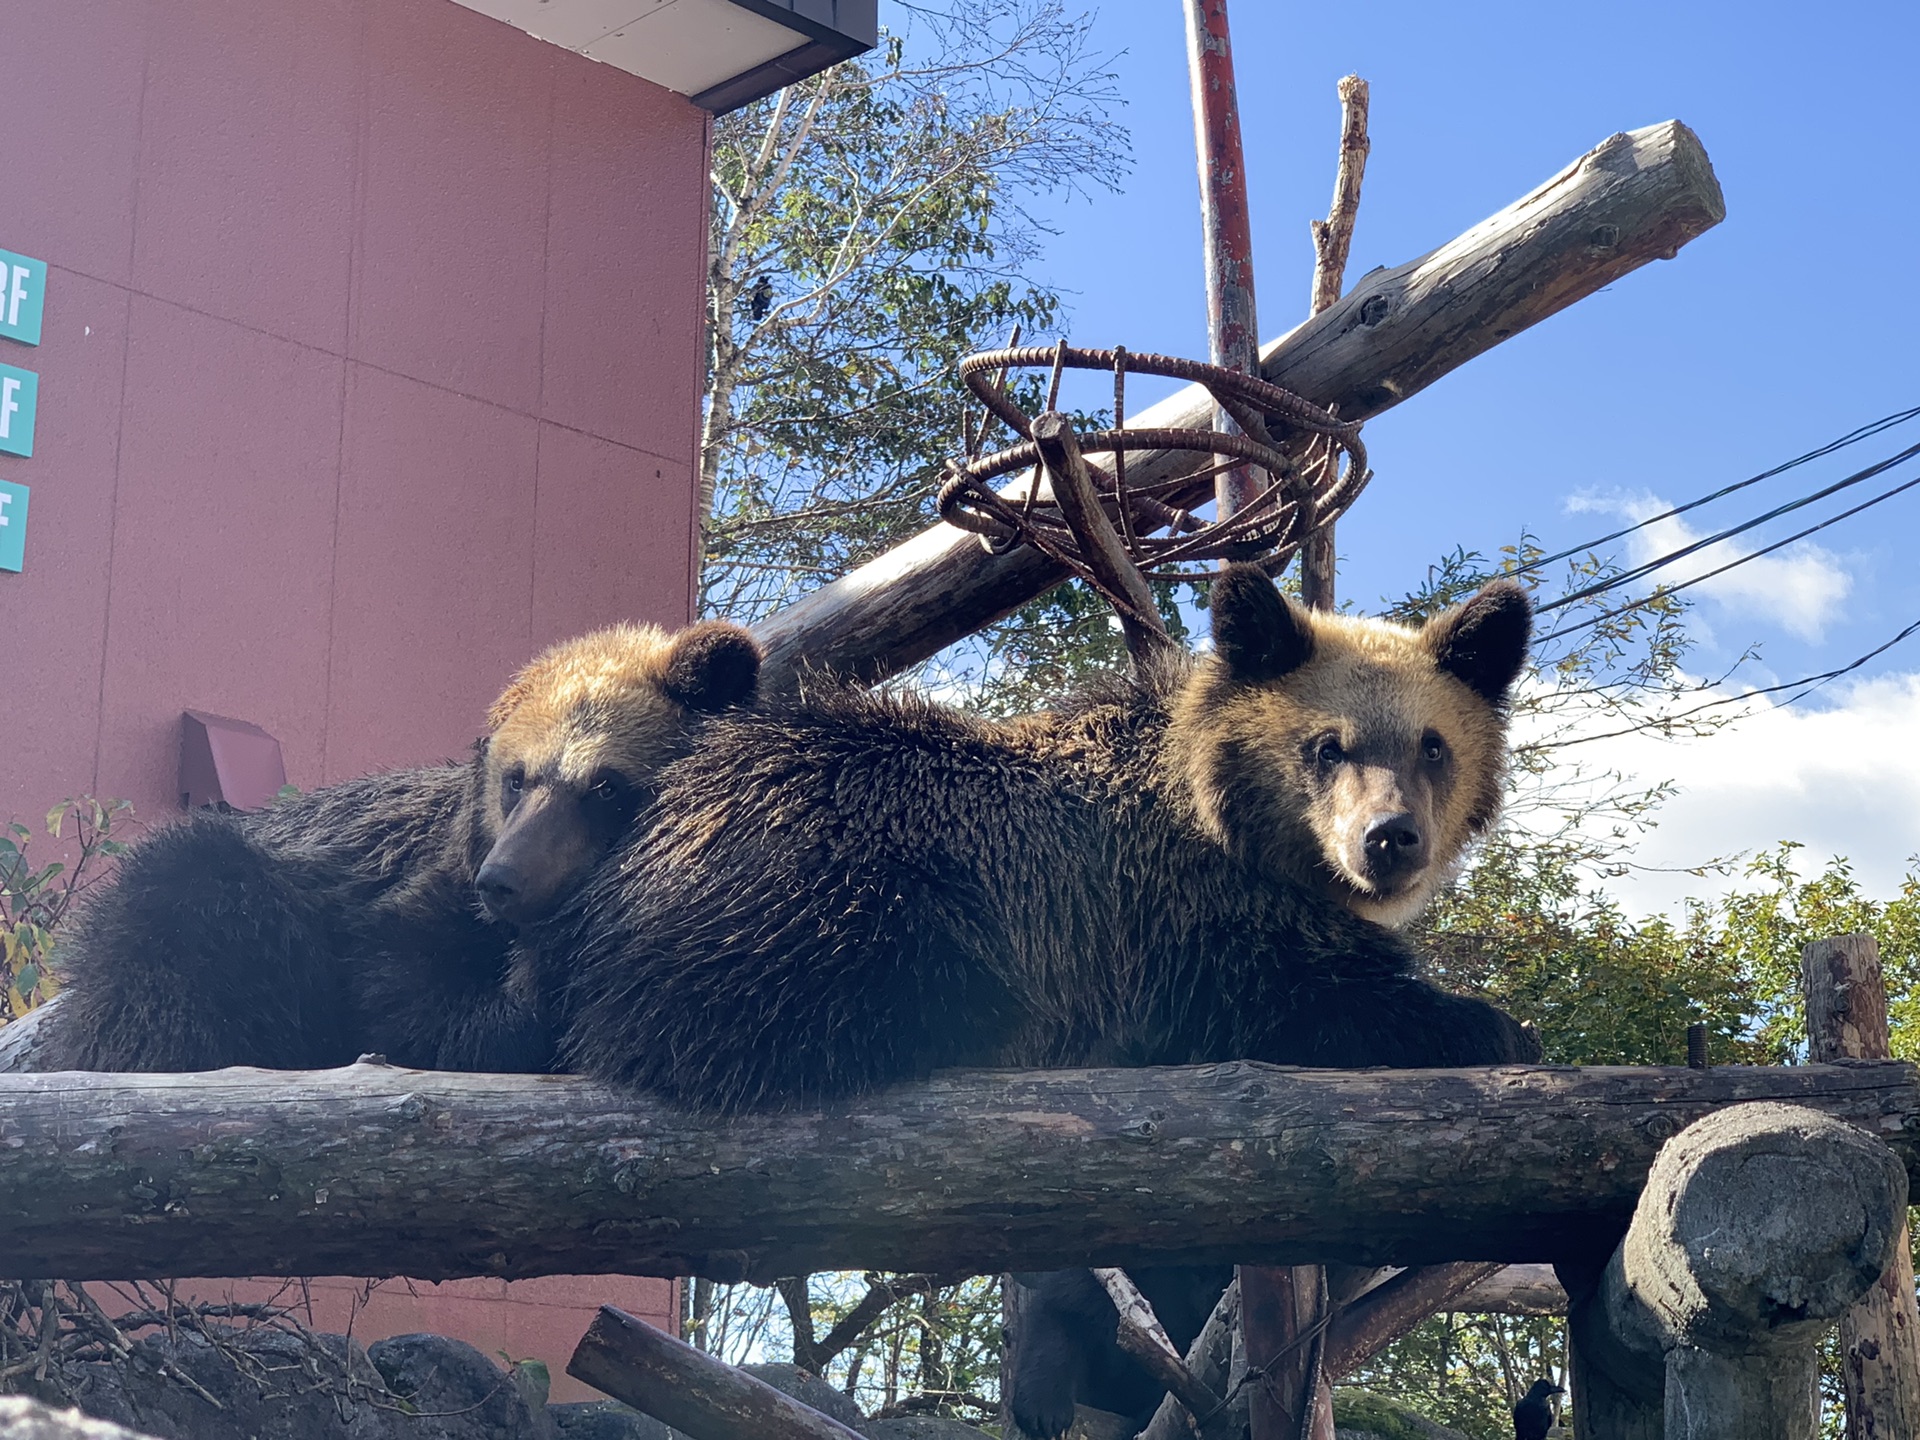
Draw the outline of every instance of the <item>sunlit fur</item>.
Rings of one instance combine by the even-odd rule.
[[[1489,829],[1499,816],[1507,756],[1505,710],[1436,665],[1434,641],[1446,622],[1418,629],[1373,619],[1292,609],[1311,637],[1311,655],[1303,665],[1276,679],[1251,687],[1233,678],[1217,655],[1203,660],[1176,702],[1168,743],[1200,827],[1276,877],[1318,890],[1374,922],[1397,927],[1412,921],[1456,871],[1471,842]],[[1427,835],[1426,864],[1385,889],[1368,878],[1362,854],[1365,831],[1372,816],[1401,811],[1411,814]],[[1323,738],[1331,736],[1352,760],[1328,770],[1316,761]],[[1438,767],[1424,761],[1424,742],[1437,734],[1447,755]]]
[[[475,878],[504,831],[501,780],[516,765],[582,777],[615,765],[641,787],[688,744],[703,719],[751,696],[759,657],[751,639],[735,627],[702,624],[673,635],[650,626],[620,625],[556,645],[528,664],[491,708],[491,733],[465,762],[342,781],[248,814],[200,813],[158,830],[123,859],[112,883],[92,895],[61,947],[66,985],[53,1018],[50,1052],[64,1068],[169,1071],[242,1065],[306,1069],[344,1064],[369,1051],[421,1069],[538,1070],[551,1063],[551,1041],[540,1018],[504,987],[517,931],[487,915],[476,901]],[[562,881],[576,883],[604,854],[611,837],[560,854]]]
[[[621,624],[552,646],[523,668],[489,710],[488,797],[498,813],[499,777],[515,765],[577,784],[608,768],[640,776],[655,773],[686,747],[689,708],[668,695],[666,687],[674,636],[654,625]]]

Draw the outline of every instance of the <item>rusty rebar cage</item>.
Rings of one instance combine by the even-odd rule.
[[[1342,422],[1334,412],[1260,379],[1209,364],[1156,354],[1074,348],[1064,343],[1010,348],[971,355],[961,362],[960,375],[991,417],[1007,425],[1019,442],[987,454],[977,454],[988,426],[983,425],[966,459],[948,461],[949,477],[938,494],[938,509],[944,521],[977,534],[993,554],[1026,542],[1090,580],[1080,543],[1042,479],[1043,465],[1029,418],[1007,395],[1007,376],[1016,369],[1050,368],[1047,410],[1055,406],[1064,369],[1110,371],[1114,380],[1114,425],[1077,434],[1103,508],[1109,511],[1127,555],[1143,573],[1160,579],[1208,580],[1212,572],[1179,568],[1193,562],[1220,559],[1258,560],[1272,575],[1282,573],[1311,533],[1348,510],[1370,477],[1358,422]],[[1199,382],[1244,434],[1208,428],[1128,428],[1125,416],[1125,380],[1132,373]],[[1178,501],[1220,471],[1247,463],[1255,467],[1261,481],[1248,504],[1226,520],[1206,521]],[[1126,457],[1142,451],[1191,453],[1197,462],[1172,477],[1129,485]],[[1030,471],[1027,485],[1004,492],[993,482],[1020,471]]]

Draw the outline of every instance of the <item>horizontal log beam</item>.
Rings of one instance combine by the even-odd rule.
[[[1345,419],[1367,419],[1411,396],[1470,359],[1655,259],[1665,258],[1724,218],[1724,200],[1703,147],[1686,125],[1670,121],[1610,137],[1529,194],[1426,256],[1363,276],[1343,299],[1261,350],[1262,376],[1318,403],[1336,405]],[[1063,578],[1061,569],[1030,548],[990,557],[971,534],[938,524],[765,620],[756,630],[767,651],[766,674],[777,685],[804,664],[872,681],[899,672],[1027,603]],[[1128,418],[1130,428],[1209,426],[1213,401],[1196,385]],[[1164,452],[1133,452],[1126,467],[1131,484],[1170,479],[1193,457]],[[1212,493],[1210,478],[1181,502],[1191,504]]]
[[[223,1071],[189,1075],[20,1074],[0,1076],[0,1277],[108,1278],[330,1274],[451,1276],[630,1273],[759,1280],[835,1268],[984,1273],[1093,1264],[1542,1262],[1627,1219],[1658,1145],[1700,1114],[1767,1098],[1811,1105],[1885,1139],[1911,1169],[1920,1163],[1920,1072],[1902,1062],[1775,1068],[1493,1068],[1451,1071],[1305,1071],[1248,1063],[1174,1069],[949,1072],[833,1109],[717,1120],[573,1077],[442,1074],[365,1063],[330,1072]]]

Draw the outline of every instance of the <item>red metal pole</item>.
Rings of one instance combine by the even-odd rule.
[[[1252,374],[1257,368],[1258,339],[1250,221],[1226,0],[1184,0],[1201,199],[1208,306],[1210,359],[1214,364]],[[1259,492],[1249,468],[1239,467],[1221,474],[1215,486],[1220,520],[1231,516]],[[1216,428],[1230,430],[1233,422],[1223,413],[1216,415]]]
[[[1258,340],[1250,217],[1226,0],[1184,0],[1201,201],[1208,304],[1210,360],[1218,366],[1257,374]],[[1243,1343],[1251,1364],[1272,1358],[1264,1380],[1251,1392],[1250,1440],[1293,1440],[1331,1428],[1329,1418],[1313,1414],[1318,1382],[1318,1347],[1304,1342],[1318,1311],[1320,1276],[1314,1267],[1268,1268],[1241,1267]],[[1259,488],[1249,467],[1222,471],[1216,482],[1217,519],[1225,520],[1253,500]],[[1216,412],[1216,429],[1234,429],[1228,415]]]

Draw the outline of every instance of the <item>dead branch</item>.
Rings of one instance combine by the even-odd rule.
[[[1368,83],[1355,74],[1341,78],[1337,88],[1342,107],[1342,126],[1333,196],[1327,220],[1310,222],[1315,261],[1310,300],[1310,315],[1317,315],[1334,305],[1340,298],[1355,225],[1370,142],[1368,124],[1370,92]],[[1301,550],[1300,573],[1302,601],[1314,610],[1334,609],[1337,558],[1334,522],[1328,521],[1307,539]],[[1332,463],[1332,448],[1320,443],[1314,447],[1320,463]]]
[[[1324,1360],[1327,1373],[1336,1379],[1351,1373],[1434,1313],[1449,1307],[1447,1303],[1503,1268],[1490,1262],[1419,1267],[1402,1272],[1338,1312],[1329,1328]]]
[[[1121,545],[1120,539],[1103,510],[1070,421],[1056,411],[1047,411],[1032,420],[1031,434],[1053,483],[1054,496],[1075,536],[1082,559],[1092,574],[1093,582],[1114,607],[1134,661],[1142,662],[1173,647],[1145,578]]]
[[[1117,1338],[1120,1345],[1177,1398],[1197,1421],[1212,1417],[1221,1407],[1220,1397],[1196,1379],[1162,1327],[1149,1302],[1123,1270],[1109,1267],[1093,1270],[1114,1303],[1117,1313]]]

